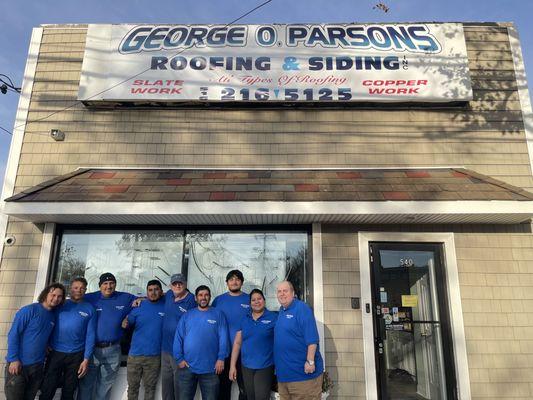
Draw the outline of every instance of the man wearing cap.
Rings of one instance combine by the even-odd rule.
[[[132,310],[122,324],[122,328],[134,328],[127,364],[128,400],[137,400],[139,395],[139,388],[142,379],[144,386],[144,400],[154,400],[157,381],[159,375],[161,363],[161,342],[163,322],[164,316],[165,302],[162,298],[162,286],[160,280],[150,280],[147,285],[147,301],[143,301],[140,305]]]
[[[196,302],[193,294],[188,291],[186,279],[183,274],[180,273],[171,275],[171,288],[167,291],[164,301],[165,302],[164,311],[165,315],[163,321],[161,352],[162,397],[163,400],[179,400],[178,367],[175,359],[173,356],[173,344],[176,330],[179,320],[184,316],[187,311],[196,307]]]
[[[233,344],[235,336],[240,327],[242,319],[247,315],[250,307],[248,294],[241,291],[244,281],[243,273],[236,269],[229,272],[226,277],[226,283],[229,291],[216,297],[212,303],[213,307],[217,308],[225,315],[228,326],[228,334],[230,341],[230,349]],[[232,382],[229,378],[228,373],[219,374],[220,383],[219,400],[231,400],[231,395]],[[242,374],[237,374],[237,381],[239,389],[239,400],[246,400],[246,396],[243,383]],[[227,373],[230,368],[231,357],[225,358],[224,369]],[[240,356],[237,361],[236,367],[240,372],[241,366]]]
[[[321,396],[323,373],[323,361],[318,347],[319,339],[315,318],[311,309],[308,305],[296,298],[293,285],[288,281],[282,281],[277,288],[277,297],[281,307],[279,313],[276,325],[274,329],[274,360],[278,384],[278,390],[281,400],[297,400],[301,399],[320,400]]]
[[[99,283],[100,290],[85,295],[85,300],[95,307],[97,314],[96,340],[94,352],[89,364],[88,374],[80,380],[78,396],[80,400],[105,400],[115,380],[119,369],[121,352],[120,341],[123,334],[121,323],[131,310],[132,303],[135,299],[134,295],[127,293],[116,291],[116,277],[110,273],[105,273],[100,276]]]

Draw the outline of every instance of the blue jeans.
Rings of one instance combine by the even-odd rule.
[[[219,389],[219,378],[215,373],[197,374],[191,372],[189,368],[183,368],[178,371],[179,391],[179,400],[194,400],[198,382],[199,384],[202,397],[202,400],[217,400]]]
[[[121,348],[119,344],[103,348],[95,347],[93,355],[89,363],[89,368],[86,376],[79,381],[78,400],[106,400],[117,375],[120,364]]]

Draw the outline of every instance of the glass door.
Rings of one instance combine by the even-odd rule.
[[[447,314],[440,246],[431,244],[375,243],[370,245],[373,281],[374,321],[376,364],[378,372],[378,386],[381,399],[424,400],[443,400],[455,398],[453,360],[447,327]],[[443,351],[445,342],[450,354],[445,355]]]

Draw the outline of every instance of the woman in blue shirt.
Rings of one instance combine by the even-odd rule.
[[[242,320],[234,340],[231,358],[229,377],[233,382],[237,378],[237,360],[241,355],[242,371],[247,400],[269,400],[271,387],[274,374],[273,346],[274,336],[274,329],[277,319],[277,313],[272,312],[265,308],[266,301],[263,292],[257,288],[250,292],[250,302],[251,310]]]

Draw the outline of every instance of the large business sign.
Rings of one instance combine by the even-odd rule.
[[[340,24],[312,25],[89,25],[78,98],[83,101],[248,102],[452,102],[472,100],[472,93],[464,35],[461,23],[439,24]]]

